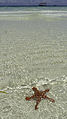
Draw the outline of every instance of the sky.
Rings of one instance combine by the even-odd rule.
[[[52,4],[61,5],[67,5],[67,0],[0,0],[0,5],[5,5],[10,4],[8,5],[17,4],[15,5],[20,4],[20,5],[23,4],[21,5],[27,4],[25,5],[31,4],[29,5],[39,4],[41,2],[47,2],[45,3],[52,5],[50,4],[54,5]]]

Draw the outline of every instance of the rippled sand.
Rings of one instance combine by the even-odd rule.
[[[67,66],[67,19],[66,17],[58,16],[51,16],[37,13],[33,13],[31,14],[16,16],[9,16],[11,15],[0,16],[0,90],[6,91],[9,94],[6,94],[0,93],[0,119],[45,119],[66,119],[67,117]],[[47,100],[42,100],[40,104],[38,106],[39,108],[36,112],[34,108],[35,106],[35,100],[28,102],[24,98],[29,95],[29,96],[33,94],[32,87],[34,86],[38,87],[39,90],[45,90],[46,88],[50,88],[50,92],[48,94],[50,97],[55,99],[55,103],[52,103]]]

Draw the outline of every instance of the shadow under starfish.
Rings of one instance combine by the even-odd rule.
[[[37,107],[40,102],[42,98],[47,99],[54,103],[56,101],[54,99],[50,98],[45,94],[50,91],[48,90],[50,89],[43,90],[45,91],[40,91],[35,87],[34,87],[31,89],[35,92],[34,93],[31,97],[26,97],[25,99],[29,101],[29,100],[34,99],[36,100],[35,110],[39,108]]]

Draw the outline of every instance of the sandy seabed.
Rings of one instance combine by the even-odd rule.
[[[0,119],[66,119],[67,117],[67,17],[59,16],[53,16],[36,13],[31,13],[33,14],[15,15],[9,15],[11,14],[5,15],[0,15],[0,90],[6,91],[9,94],[6,94],[0,93]],[[50,88],[50,92],[48,93],[49,97],[50,97],[55,99],[55,103],[52,103],[47,100],[42,100],[39,105],[38,104],[39,109],[35,111],[35,100],[30,101],[30,102],[25,100],[25,97],[33,94],[32,88],[33,86],[37,87],[40,90],[46,90],[44,89]]]

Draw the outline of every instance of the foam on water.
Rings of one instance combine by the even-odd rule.
[[[35,13],[46,14],[44,15],[48,14],[52,15],[51,14],[55,15],[53,14],[59,15],[57,14],[66,15],[67,13],[67,11],[63,11],[51,10],[44,10],[38,11],[34,11],[30,10],[32,11],[0,11],[0,15],[6,14],[10,15],[17,14],[17,15],[22,14],[31,14]]]

